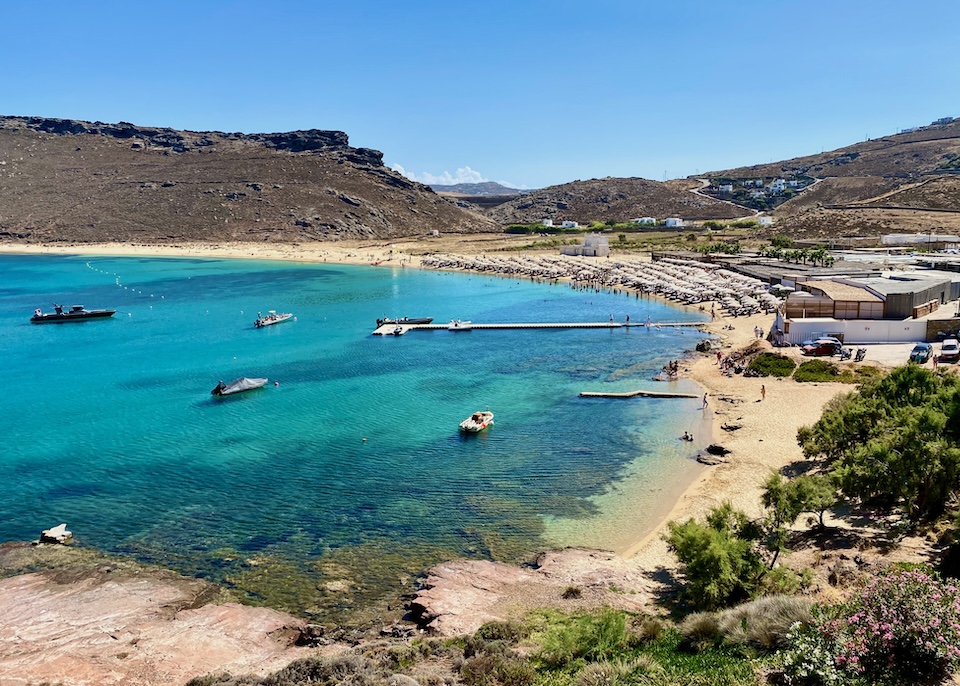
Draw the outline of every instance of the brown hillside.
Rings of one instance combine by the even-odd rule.
[[[427,234],[432,230],[469,233],[498,230],[492,221],[460,207],[383,166],[379,151],[349,147],[346,133],[314,130],[274,134],[236,134],[197,132],[39,118],[0,117],[0,237],[31,241],[101,242],[106,241],[264,241],[333,240],[353,238],[394,238]]]
[[[953,175],[932,178],[912,187],[901,190],[870,202],[871,205],[889,205],[938,209],[960,210],[960,176]]]
[[[522,223],[534,223],[550,217],[555,223],[570,220],[586,223],[593,221],[627,221],[648,215],[656,218],[677,217],[688,219],[729,219],[751,214],[750,210],[698,195],[687,189],[691,185],[689,181],[667,184],[639,178],[605,178],[578,181],[533,191],[518,198],[488,210],[486,215],[501,224]]]
[[[804,175],[816,177],[855,176],[876,176],[909,179],[947,166],[960,155],[960,118],[948,124],[924,127],[918,131],[892,135],[859,143],[828,152],[771,163],[711,172],[701,176],[712,178],[765,178]]]
[[[902,180],[873,176],[867,177],[834,177],[821,180],[790,200],[777,207],[776,212],[778,217],[792,216],[820,205],[849,204],[880,196],[901,187]]]

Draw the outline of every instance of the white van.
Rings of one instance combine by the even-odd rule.
[[[960,358],[960,342],[956,339],[946,339],[941,343],[940,358],[940,362],[957,362]]]

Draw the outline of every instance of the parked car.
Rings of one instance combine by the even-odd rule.
[[[829,337],[823,337],[809,341],[804,341],[801,347],[801,354],[811,356],[830,356],[838,354],[842,348],[842,344],[837,338]]]
[[[957,362],[960,358],[960,341],[954,338],[946,339],[942,342],[940,352],[940,362]]]
[[[927,343],[919,343],[911,350],[909,361],[923,364],[931,359],[933,352],[933,348],[931,344]]]

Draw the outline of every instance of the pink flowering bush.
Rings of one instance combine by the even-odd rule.
[[[787,676],[814,678],[794,678],[790,683],[836,683],[842,675],[908,683],[917,683],[942,677],[960,668],[960,590],[955,584],[943,582],[923,571],[912,570],[894,572],[874,579],[842,605],[825,608],[815,616],[813,624],[804,632],[798,632],[795,638],[809,643],[813,640],[831,654],[833,663],[829,668],[822,662],[814,667],[809,663],[803,671],[789,661],[785,664]],[[809,644],[801,651],[809,662],[813,656]]]

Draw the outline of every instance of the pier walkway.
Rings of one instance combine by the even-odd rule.
[[[666,327],[689,327],[698,328],[704,326],[706,322],[667,322],[647,323],[593,322],[563,323],[469,323],[464,322],[460,331],[495,329],[618,329],[631,328],[650,329]],[[405,325],[385,324],[375,329],[372,335],[402,335],[412,330],[446,330],[450,328],[448,324],[431,324]]]

